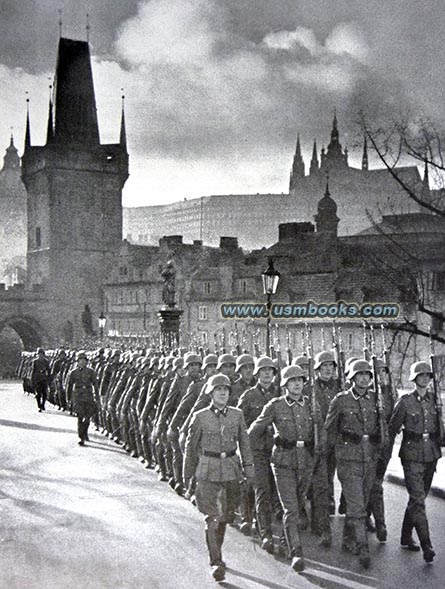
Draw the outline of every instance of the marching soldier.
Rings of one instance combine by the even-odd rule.
[[[78,425],[79,445],[83,447],[88,439],[88,431],[90,420],[96,410],[99,390],[95,371],[87,366],[87,357],[86,352],[82,351],[77,354],[77,367],[72,370],[68,376],[67,391],[69,396],[73,401],[73,408],[78,418]]]
[[[419,547],[414,541],[412,535],[413,528],[417,532],[423,553],[424,560],[428,563],[432,563],[435,555],[431,542],[425,504],[425,500],[430,489],[437,462],[441,455],[440,418],[433,394],[427,389],[433,375],[429,362],[414,362],[410,368],[409,380],[415,383],[415,390],[401,397],[394,409],[389,428],[391,440],[403,427],[403,438],[399,453],[404,471],[405,484],[409,495],[408,505],[405,512],[401,534],[401,547],[413,551],[420,551]]]
[[[45,405],[47,398],[47,391],[51,378],[51,371],[49,362],[45,355],[44,349],[38,347],[37,354],[37,358],[32,362],[31,379],[31,383],[35,394],[39,412],[45,411]]]
[[[365,360],[357,360],[351,364],[348,375],[349,379],[353,384],[351,388],[338,394],[331,402],[325,424],[328,438],[328,447],[335,447],[335,453],[338,475],[346,501],[346,518],[343,533],[343,550],[358,555],[360,564],[365,568],[369,568],[370,560],[366,526],[367,505],[375,477],[376,465],[379,455],[381,435],[380,436],[376,394],[371,388],[372,370],[370,363]]]
[[[318,406],[314,412],[310,404],[309,398],[303,395],[303,387],[306,380],[302,369],[298,366],[289,366],[284,369],[281,376],[281,386],[286,393],[282,396],[271,400],[264,407],[259,417],[253,422],[248,431],[251,442],[255,446],[255,439],[265,434],[268,427],[273,426],[274,432],[274,446],[272,452],[272,468],[283,512],[284,529],[293,569],[298,572],[304,570],[304,564],[299,525],[300,503],[305,501],[315,466],[316,454],[325,450],[325,442],[320,443],[315,449],[314,416],[320,432],[323,423]],[[325,518],[326,526],[322,540],[324,546],[330,546],[331,542],[327,502],[325,502],[326,509]]]
[[[320,407],[323,420],[326,420],[330,403],[340,390],[339,383],[335,373],[336,363],[335,358],[333,353],[329,351],[322,351],[315,356],[314,363],[314,369],[317,373],[314,383],[315,397]],[[336,465],[335,453],[333,448],[328,448],[326,459],[329,491],[329,510],[331,515],[335,515],[334,483],[333,482],[335,473]]]
[[[195,413],[187,437],[184,461],[184,478],[187,488],[190,484],[192,477],[196,477],[196,503],[199,511],[205,515],[206,531],[206,540],[213,577],[217,581],[222,581],[225,577],[225,566],[221,551],[227,523],[233,523],[235,509],[238,504],[240,492],[240,480],[243,475],[251,482],[254,475],[251,450],[242,411],[227,405],[230,389],[230,379],[224,375],[218,374],[210,378],[207,384],[212,399],[211,406]]]
[[[272,509],[278,502],[273,474],[271,468],[270,461],[273,444],[272,429],[270,426],[264,434],[253,439],[251,444],[254,461],[255,475],[255,504],[257,521],[263,549],[272,554],[274,550],[272,534]],[[261,413],[265,405],[274,398],[279,396],[279,392],[273,385],[276,369],[275,364],[272,359],[266,356],[262,356],[256,360],[254,375],[258,375],[258,384],[254,387],[247,390],[241,397],[237,407],[242,410],[248,428]]]

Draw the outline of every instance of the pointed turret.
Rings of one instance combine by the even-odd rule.
[[[298,183],[298,180],[305,177],[305,167],[301,152],[301,147],[299,133],[297,139],[296,148],[293,160],[293,164],[290,179],[289,190],[290,192],[295,188]]]
[[[310,164],[310,175],[318,174],[319,170],[319,163],[318,159],[317,150],[316,140],[314,139],[313,149],[312,156]]]
[[[429,182],[429,178],[428,163],[426,159],[425,161],[424,176],[423,178],[421,194],[421,201],[430,203],[431,201],[431,194]]]
[[[331,141],[337,141],[338,143],[339,139],[338,124],[336,114],[336,109],[334,112],[334,116],[332,128],[331,133]]]
[[[331,133],[331,139],[326,151],[326,158],[322,157],[321,168],[324,171],[339,169],[348,167],[347,159],[348,159],[347,149],[344,153],[342,146],[339,141],[339,135],[336,111],[334,111],[334,115]]]
[[[11,132],[10,143],[8,147],[7,146],[6,152],[4,158],[4,163],[3,170],[12,169],[20,169],[20,158],[18,154],[18,151],[15,146],[12,133]]]
[[[46,142],[47,145],[53,142],[54,136],[53,115],[53,106],[51,94],[52,86],[50,86],[49,108],[48,111],[47,131]]]
[[[27,103],[27,108],[26,127],[25,132],[24,151],[26,152],[27,148],[31,148],[31,139],[30,126],[29,105],[29,99],[28,97],[26,101]]]
[[[125,97],[126,96],[122,95],[122,106],[121,121],[120,134],[120,138],[119,142],[122,148],[123,147],[126,152],[127,147],[126,133],[125,116],[125,111],[124,107]]]
[[[326,186],[324,195],[320,200],[318,204],[318,209],[317,213],[314,217],[316,224],[316,228],[317,232],[330,233],[337,235],[339,219],[337,216],[337,207],[336,203],[331,197],[329,189],[329,178],[327,175]]]
[[[68,144],[99,145],[99,134],[93,81],[89,46],[87,42],[68,39],[62,37],[59,41],[58,57],[56,70],[54,142],[60,144]]]
[[[365,134],[364,141],[363,149],[362,164],[362,170],[367,171],[368,171],[369,168],[367,143],[367,138]]]

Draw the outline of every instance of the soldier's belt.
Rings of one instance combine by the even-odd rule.
[[[313,448],[314,444],[312,442],[308,442],[300,440],[295,441],[291,441],[280,438],[275,438],[274,441],[276,446],[285,449],[301,448],[305,447],[308,448]]]
[[[346,431],[340,433],[343,440],[357,445],[361,443],[362,441],[369,442],[373,444],[377,444],[380,442],[380,438],[378,434],[360,434],[352,432],[344,432]]]
[[[228,452],[224,452],[218,453],[220,452],[214,452],[206,450],[203,450],[203,455],[209,457],[218,458],[222,458],[231,457],[236,455],[236,450],[233,450]]]
[[[417,442],[424,441],[433,440],[438,441],[439,437],[437,433],[421,433],[404,430],[403,434],[403,438],[404,440]]]

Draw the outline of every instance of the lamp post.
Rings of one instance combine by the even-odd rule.
[[[103,313],[103,311],[102,310],[98,318],[98,322],[100,331],[100,340],[101,344],[102,344],[104,332],[104,327],[105,329],[107,319],[106,318]]]
[[[268,268],[262,272],[263,292],[267,297],[266,310],[267,308],[266,337],[266,355],[270,354],[270,323],[271,319],[270,315],[272,304],[272,297],[276,292],[280,276],[280,273],[274,269],[273,262],[273,258],[268,258]]]

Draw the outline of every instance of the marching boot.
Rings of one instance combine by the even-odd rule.
[[[420,542],[423,553],[423,557],[425,561],[429,564],[433,562],[435,556],[435,552],[433,549],[430,538],[429,529],[428,523],[426,519],[423,521],[415,524],[415,526]]]
[[[299,546],[291,550],[291,565],[292,569],[296,572],[301,572],[303,571],[305,567],[305,563],[303,558],[302,549],[302,548],[303,547]]]
[[[352,523],[350,518],[346,517],[344,524],[343,532],[342,549],[344,552],[348,552],[355,555],[358,555],[358,550],[355,539],[355,531]]]
[[[209,554],[209,558],[211,569],[211,573],[214,579],[219,582],[225,579],[225,567],[222,560],[220,540],[223,540],[223,534],[225,531],[225,526],[220,528],[220,522],[215,518],[208,517],[206,523],[205,535],[206,537],[206,542]]]
[[[414,552],[420,552],[420,547],[414,540],[412,535],[413,529],[413,525],[408,509],[405,510],[403,523],[402,524],[401,539],[400,541],[402,549],[408,550]]]
[[[220,552],[221,556],[220,564],[225,568],[226,568],[226,564],[222,559],[222,547],[224,540],[226,529],[227,524],[224,522],[220,522],[218,525],[216,534]]]
[[[376,535],[379,542],[383,543],[387,541],[387,529],[384,521],[378,520],[375,521],[376,531]]]
[[[353,526],[355,530],[355,536],[358,548],[359,562],[362,567],[366,569],[370,567],[370,559],[368,543],[366,524],[366,518],[353,518]]]
[[[368,569],[370,565],[371,562],[369,552],[369,548],[367,544],[361,544],[359,547],[359,562],[362,567],[366,569]]]

